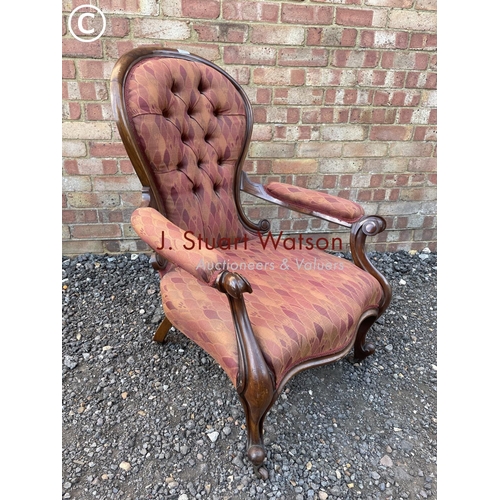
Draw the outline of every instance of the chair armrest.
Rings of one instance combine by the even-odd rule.
[[[209,250],[203,247],[199,249],[195,247],[191,249],[193,240],[186,238],[187,232],[178,227],[153,208],[149,207],[143,207],[135,210],[130,218],[132,226],[140,238],[144,241],[159,255],[191,274],[200,281],[213,286],[218,275],[226,270],[224,253],[217,249]]]
[[[265,186],[251,181],[244,171],[241,177],[241,182],[240,186],[241,190],[252,195],[270,202],[298,212],[317,217],[343,226],[350,227],[364,216],[364,209],[359,205],[349,200],[321,192],[299,187],[284,183],[273,182]]]
[[[285,203],[291,208],[301,212],[326,216],[351,224],[357,221],[363,217],[364,211],[362,207],[356,203],[349,200],[325,193],[283,183],[273,182],[264,186],[264,190],[273,197]]]

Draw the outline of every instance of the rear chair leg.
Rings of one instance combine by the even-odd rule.
[[[160,343],[164,342],[165,338],[167,335],[169,331],[172,326],[172,324],[167,317],[165,317],[160,325],[156,331],[156,332],[153,338],[153,341]]]

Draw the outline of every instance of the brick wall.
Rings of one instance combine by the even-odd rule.
[[[426,246],[436,250],[436,0],[307,0],[301,1],[167,0],[63,0],[63,252],[68,255],[89,252],[145,251],[129,224],[130,214],[140,203],[140,186],[112,121],[109,93],[109,76],[118,57],[134,47],[156,43],[196,53],[221,65],[243,85],[253,103],[255,116],[254,134],[245,170],[258,182],[282,181],[350,198],[362,204],[367,213],[377,213],[387,218],[388,230],[376,238],[370,248],[381,250],[420,249]],[[273,231],[322,233],[334,227],[322,221],[304,217],[248,196],[243,200],[252,219],[269,218]],[[87,3],[97,5],[106,16],[107,24],[103,37],[88,44],[75,40],[67,28],[69,14],[76,6]]]

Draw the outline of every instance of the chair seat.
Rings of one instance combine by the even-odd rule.
[[[268,365],[274,374],[277,387],[291,369],[305,361],[333,355],[347,348],[353,342],[361,315],[371,309],[377,309],[382,296],[381,286],[376,279],[347,260],[333,256],[315,248],[310,250],[286,249],[281,243],[276,249],[268,244],[264,249],[260,239],[248,241],[246,250],[225,250],[227,270],[239,273],[250,282],[254,293],[245,294],[245,302],[254,333]],[[161,291],[164,310],[173,325],[207,352],[218,362],[236,387],[238,367],[237,345],[233,322],[227,298],[217,290],[207,286],[182,269],[174,267],[161,278]],[[201,260],[199,266],[207,265]]]

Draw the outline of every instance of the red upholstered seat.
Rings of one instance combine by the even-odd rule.
[[[365,311],[378,307],[382,292],[377,280],[348,261],[316,249],[308,250],[285,250],[282,245],[275,250],[263,249],[260,239],[249,241],[246,251],[229,250],[224,252],[226,259],[223,265],[244,275],[252,285],[253,293],[246,295],[245,300],[253,330],[268,365],[274,372],[277,387],[289,370],[303,361],[335,354],[353,342],[357,329],[357,320]],[[226,298],[216,290],[207,286],[182,269],[176,267],[161,279],[161,292],[166,315],[176,327],[204,349],[221,365],[236,386],[237,367],[237,345],[231,312]],[[200,268],[210,266],[200,259]]]

